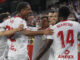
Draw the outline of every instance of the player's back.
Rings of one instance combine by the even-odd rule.
[[[57,60],[77,60],[78,55],[77,57],[78,53],[77,46],[77,35],[79,31],[77,30],[80,30],[79,26],[78,28],[79,24],[77,22],[69,21],[64,21],[62,22],[61,22],[57,24],[56,25],[51,27],[54,31],[54,33],[52,37],[54,41],[53,42],[52,47],[51,45],[51,50],[49,60],[54,60],[52,59]]]

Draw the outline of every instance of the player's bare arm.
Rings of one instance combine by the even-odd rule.
[[[0,36],[9,36],[19,31],[23,30],[23,26],[22,23],[19,27],[12,30],[4,31],[0,32]]]
[[[49,29],[45,29],[45,30],[34,31],[28,30],[24,30],[21,32],[25,35],[31,36],[32,35],[45,35],[43,34],[48,35],[49,35],[53,34],[53,30]]]
[[[41,47],[43,48],[40,48],[39,52],[34,59],[35,60],[39,60],[48,50],[53,42],[53,40],[51,40],[47,39],[46,41],[45,39],[45,44]]]

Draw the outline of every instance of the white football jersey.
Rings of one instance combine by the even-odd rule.
[[[8,57],[12,57],[13,59],[12,60],[14,60],[14,58],[17,60],[20,58],[21,59],[25,58],[27,56],[28,59],[28,54],[27,53],[29,52],[27,51],[28,38],[20,32],[17,32],[8,39],[8,46],[9,46]],[[26,29],[27,27],[25,20],[20,17],[13,17],[7,20],[3,23],[0,26],[2,26],[2,27],[6,27],[7,30],[11,30],[11,29],[18,28],[20,24],[23,24],[24,25],[24,29]],[[10,60],[11,58],[9,58]],[[13,57],[15,57],[13,58]],[[25,60],[26,60],[26,59]]]
[[[7,37],[0,36],[0,58],[2,56],[5,50],[7,43]],[[5,29],[4,28],[0,28],[0,32],[5,31]]]
[[[7,46],[7,37],[0,36],[0,60],[4,60],[2,59],[7,60],[7,58],[6,58],[8,54],[7,55],[8,51],[5,51],[5,50]],[[5,28],[0,28],[0,32],[5,31]]]
[[[49,60],[78,60],[78,49],[77,44],[78,46],[77,37],[79,31],[80,33],[80,24],[76,22],[72,21],[61,21],[63,22],[59,22],[59,23],[55,25],[50,27],[52,29],[53,29],[54,32],[53,35],[49,35],[48,34],[47,39],[53,39],[53,45],[52,43],[51,47],[50,51],[51,49],[50,53]]]

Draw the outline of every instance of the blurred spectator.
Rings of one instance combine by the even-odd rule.
[[[18,12],[16,11],[12,13],[11,16],[11,17],[16,16]]]
[[[11,2],[10,5],[10,9],[11,7],[10,12],[12,13],[16,11],[16,7],[18,3],[19,2],[15,0]],[[14,7],[14,8],[13,9],[13,7]]]
[[[7,19],[10,18],[10,14],[7,12],[8,13],[4,13],[0,14],[0,22],[2,22]]]
[[[68,20],[76,21],[76,17],[74,13],[71,13],[68,18]]]
[[[4,3],[6,1],[4,0],[0,0],[0,3]]]

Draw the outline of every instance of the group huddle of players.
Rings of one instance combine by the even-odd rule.
[[[48,21],[49,23],[49,27],[47,27],[43,29],[39,29],[36,27],[32,28],[34,27],[28,27],[27,25],[27,21],[25,21],[25,17],[29,14],[33,12],[32,11],[29,3],[25,2],[20,2],[22,3],[19,3],[16,10],[18,13],[14,16],[6,20],[0,24],[0,40],[2,40],[2,42],[0,42],[1,45],[3,45],[2,47],[6,46],[4,53],[1,55],[0,60],[28,60],[30,59],[28,55],[27,44],[28,46],[28,39],[29,37],[27,36],[35,36],[36,39],[35,39],[33,51],[33,56],[32,60],[43,60],[41,59],[40,58],[44,56],[44,53],[46,56],[42,59],[46,60],[78,60],[78,41],[77,36],[80,31],[80,24],[78,22],[72,21],[68,21],[67,19],[70,13],[70,11],[68,7],[61,7],[58,12],[53,13],[49,13],[49,20],[52,17],[54,17],[54,20],[50,20]],[[50,54],[49,52],[48,56],[46,52],[48,51],[49,50]],[[42,45],[42,48],[38,47]],[[39,44],[38,42],[41,40],[41,41]],[[54,14],[53,15],[53,16],[50,15]],[[1,53],[3,51],[2,49]],[[6,42],[8,43],[3,43]],[[1,48],[0,51],[2,48],[0,47]],[[43,42],[44,41],[46,42]]]

